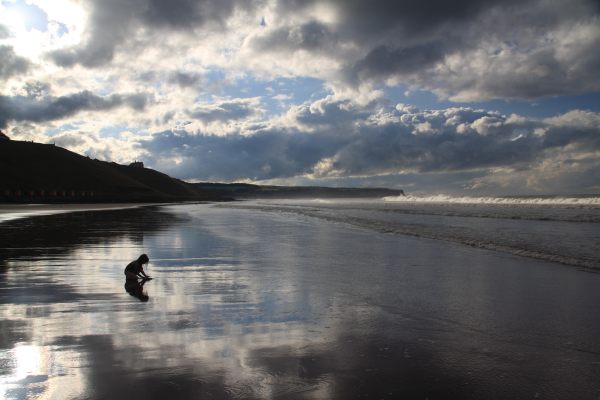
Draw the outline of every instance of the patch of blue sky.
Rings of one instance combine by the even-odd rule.
[[[428,91],[412,91],[408,92],[405,86],[383,87],[386,98],[395,103],[404,103],[416,106],[420,109],[440,109],[452,107],[467,107],[492,111],[497,111],[505,115],[516,114],[529,117],[540,118],[550,117],[562,114],[575,109],[600,112],[600,93],[592,93],[576,95],[546,97],[534,100],[494,100],[479,102],[456,102],[438,99],[436,95]]]
[[[100,137],[104,138],[108,137],[117,138],[121,138],[122,133],[126,131],[127,132],[131,132],[136,133],[141,131],[141,129],[134,127],[129,126],[125,124],[116,124],[101,128],[99,132]]]
[[[36,29],[42,31],[47,31],[48,21],[47,14],[40,8],[33,4],[29,4],[23,0],[14,0],[12,1],[2,0],[1,4],[8,10],[17,14],[18,16],[23,22],[27,30]]]
[[[69,32],[68,28],[65,24],[58,22],[57,21],[58,27],[58,28],[57,32],[58,36],[62,36],[68,33]]]
[[[226,78],[226,74],[224,70],[219,68],[212,68],[207,71],[203,73],[203,78],[204,78],[209,82],[222,81]]]
[[[107,81],[107,79],[103,77],[96,77],[95,80],[102,85],[99,89],[98,89],[93,93],[99,96],[108,96],[112,94],[113,94],[112,82]]]
[[[213,101],[213,96],[222,96],[222,89],[226,82],[226,75],[224,70],[217,68],[212,68],[202,74],[202,80],[201,85],[202,89],[194,99],[195,103],[205,103]]]
[[[324,85],[323,81],[318,79],[305,77],[285,78],[278,78],[270,80],[265,80],[257,79],[250,74],[233,82],[229,82],[222,87],[222,95],[233,98],[261,97],[261,101],[266,110],[267,115],[277,115],[289,108],[290,105],[295,105],[321,98],[327,95],[329,92]]]
[[[78,129],[78,126],[71,123],[67,123],[69,124],[64,124],[58,127],[49,129],[45,131],[45,135],[48,136],[52,137],[67,131],[72,131]]]

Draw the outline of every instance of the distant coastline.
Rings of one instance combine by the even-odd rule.
[[[401,190],[382,188],[348,188],[269,186],[235,183],[189,183],[172,177],[144,166],[142,162],[136,160],[129,165],[125,165],[88,158],[54,145],[20,141],[2,140],[0,144],[0,166],[2,173],[0,180],[0,203],[21,204],[88,204],[111,203],[154,203],[200,201],[229,201],[237,199],[260,198],[312,198],[316,197],[333,198],[382,198],[388,196],[401,196],[405,193]]]

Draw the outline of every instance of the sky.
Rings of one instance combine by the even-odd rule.
[[[92,158],[123,163],[141,160],[147,166],[188,181],[246,182],[267,184],[403,188],[407,193],[481,195],[600,194],[600,2],[596,0],[418,0],[59,0],[0,0],[0,129],[13,139],[55,144]]]

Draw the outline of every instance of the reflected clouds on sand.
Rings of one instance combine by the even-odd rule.
[[[499,333],[505,326],[490,328],[494,314],[507,326],[517,322],[499,308],[515,309],[523,295],[533,296],[526,287],[504,286],[490,271],[511,268],[504,259],[413,239],[405,243],[391,237],[338,226],[268,214],[213,208],[209,204],[67,214],[31,218],[23,227],[10,220],[0,234],[12,244],[1,249],[0,310],[0,398],[17,399],[35,395],[61,398],[160,399],[164,398],[271,399],[434,398],[528,398],[537,394],[568,395],[551,382],[568,380],[582,393],[590,393],[595,370],[588,368],[542,368],[563,357],[575,357],[582,366],[597,361],[597,356],[554,345],[552,337],[568,335],[559,325],[549,338],[539,339],[536,333],[521,340]],[[146,251],[152,260],[147,269],[154,281],[123,282],[123,265]],[[439,260],[465,270],[452,278],[437,264]],[[531,309],[520,314],[537,313],[536,301],[529,301]],[[417,261],[431,263],[429,268],[415,266]],[[502,297],[493,291],[495,286],[504,288]],[[531,347],[533,338],[546,342]],[[474,278],[475,267],[481,276]]]

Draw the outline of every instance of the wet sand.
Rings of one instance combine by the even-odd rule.
[[[426,399],[597,399],[600,394],[600,290],[600,275],[560,265],[438,241],[386,234],[300,216],[213,207],[207,204],[68,213],[7,221],[0,225],[0,396],[8,399],[37,398],[73,398],[354,399],[405,398]],[[152,258],[146,271],[155,278],[142,286],[125,283],[123,267],[144,251]]]
[[[147,203],[102,203],[94,204],[89,204],[0,204],[0,223],[15,219],[37,216],[50,215],[63,213],[87,211],[99,211],[106,210],[125,209],[141,207],[150,205]]]

